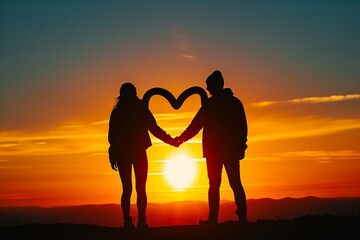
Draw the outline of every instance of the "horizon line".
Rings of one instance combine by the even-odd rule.
[[[331,197],[325,197],[309,196],[306,196],[302,197],[294,197],[272,198],[268,197],[260,198],[254,198],[246,199],[246,201],[252,201],[267,200],[278,201],[291,199],[293,200],[314,199],[360,199],[360,196],[353,196]],[[12,206],[0,206],[0,210],[2,208],[29,208],[33,207],[40,208],[52,208],[73,207],[98,206],[113,205],[120,205],[120,203],[99,203],[101,204],[95,203],[86,203],[88,204],[74,205],[58,205],[48,206],[34,205]],[[159,205],[175,204],[184,203],[201,203],[208,204],[206,200],[201,201],[195,200],[185,200],[181,201],[173,201],[161,203],[152,202],[148,202],[148,204]],[[219,201],[221,205],[223,203],[234,202],[234,200],[224,199]],[[131,203],[132,206],[136,206],[136,203]]]

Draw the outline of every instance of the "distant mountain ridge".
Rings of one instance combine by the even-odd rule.
[[[114,227],[122,225],[122,218],[120,205],[114,204],[105,204],[103,205],[89,205],[62,207],[52,207],[48,208],[38,207],[4,207],[0,208],[0,226],[13,226],[17,225],[38,223],[43,224],[65,223],[82,224],[92,224],[100,226],[107,226]],[[337,216],[360,215],[360,198],[326,198],[307,197],[303,198],[287,198],[276,200],[266,198],[264,199],[251,199],[247,200],[248,208],[248,218],[251,222],[260,219],[291,219],[306,215],[323,215],[327,214]],[[186,201],[184,202],[176,202],[161,204],[149,203],[147,213],[149,226],[160,226],[191,225],[198,224],[200,218],[207,218],[208,209],[207,202]],[[219,221],[225,221],[234,220],[236,219],[234,202],[228,201],[221,202]],[[136,224],[136,206],[132,204],[131,209],[133,217]]]

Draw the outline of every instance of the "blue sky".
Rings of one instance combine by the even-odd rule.
[[[356,94],[360,92],[360,27],[360,3],[355,1],[82,1],[1,1],[0,16],[0,106],[1,111],[9,114],[0,116],[0,126],[12,129],[23,128],[17,119],[25,118],[29,121],[35,121],[41,110],[59,107],[52,114],[55,120],[69,114],[76,115],[76,110],[68,112],[69,101],[78,103],[77,109],[86,104],[86,98],[94,96],[104,99],[105,94],[98,97],[94,90],[100,90],[114,96],[119,85],[121,81],[133,81],[139,85],[141,93],[154,86],[161,86],[178,93],[180,87],[174,83],[166,85],[159,78],[163,75],[176,76],[191,85],[200,85],[203,78],[213,70],[219,68],[229,77],[229,82],[244,98],[245,102],[292,99],[305,97]],[[98,78],[82,80],[72,72],[84,72],[113,64],[116,73],[112,80]],[[15,111],[18,105],[24,106],[29,111]],[[75,86],[82,87],[82,94],[71,89]],[[107,102],[99,100],[99,107]],[[92,114],[81,110],[81,114]],[[28,120],[28,114],[35,116]],[[68,101],[61,104],[65,97]],[[143,71],[143,76],[136,73]]]

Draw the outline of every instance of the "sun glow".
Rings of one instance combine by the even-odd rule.
[[[191,184],[194,179],[196,175],[197,169],[197,167],[193,159],[192,159],[188,156],[184,154],[179,154],[169,159],[165,166],[164,170],[166,179],[175,189],[180,191],[186,188]]]

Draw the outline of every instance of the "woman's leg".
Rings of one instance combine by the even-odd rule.
[[[147,158],[146,151],[144,151],[140,153],[138,158],[134,164],[134,168],[136,184],[137,197],[138,219],[138,226],[142,226],[141,225],[145,226],[146,224],[146,211],[147,203],[146,184],[148,172],[148,162]]]
[[[118,169],[122,184],[123,190],[121,198],[121,204],[123,215],[124,220],[124,224],[127,223],[132,220],[130,214],[130,200],[132,192],[132,182],[131,177],[132,173],[131,169],[132,167],[131,163],[125,163],[127,164],[122,163],[119,167]]]

